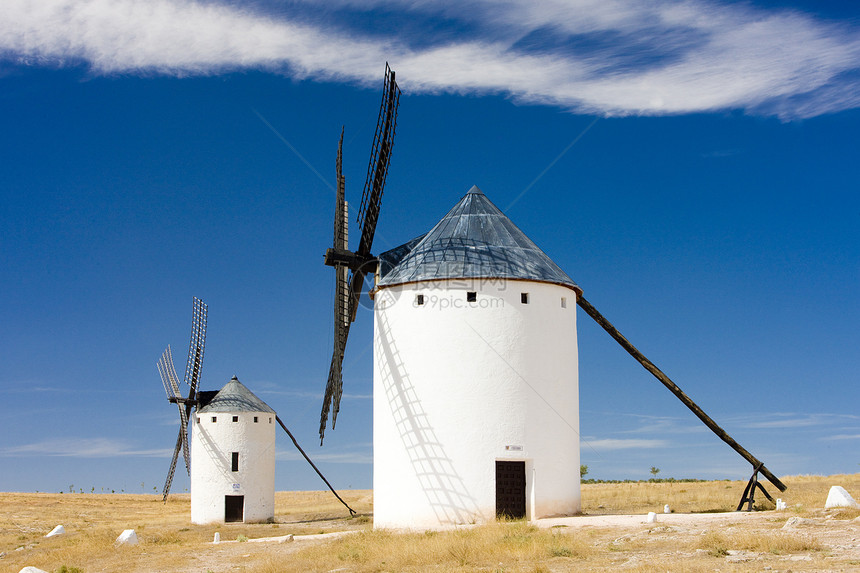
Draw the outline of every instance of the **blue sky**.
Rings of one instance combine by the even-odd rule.
[[[348,200],[358,203],[373,135],[385,62],[389,60],[403,90],[398,131],[374,252],[383,251],[426,231],[475,183],[577,282],[593,304],[719,423],[777,475],[853,473],[860,469],[860,416],[857,412],[860,324],[860,160],[860,9],[853,2],[400,2],[253,2],[105,0],[7,0],[0,5],[0,345],[0,490],[160,490],[177,430],[176,410],[164,398],[155,364],[168,343],[183,366],[193,295],[210,304],[203,388],[218,389],[235,374],[278,412],[336,487],[371,487],[371,314],[362,308],[346,349],[344,400],[337,427],[318,448],[318,416],[331,351],[332,275],[321,259],[331,240],[335,151],[341,125],[345,125],[344,162]],[[750,466],[716,438],[581,311],[579,329],[582,460],[595,478],[647,478],[652,464],[674,477],[747,478]],[[322,489],[322,484],[283,436],[279,438],[277,489]],[[187,489],[187,478],[177,472],[175,491]]]

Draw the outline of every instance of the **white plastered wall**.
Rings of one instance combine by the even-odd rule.
[[[526,516],[531,519],[580,511],[578,374],[575,292],[565,286],[527,281],[476,279],[415,283],[385,288],[376,292],[374,308],[374,527],[424,528],[457,523],[485,522],[495,518],[495,460],[519,460],[526,461]],[[476,291],[477,301],[467,303],[467,291]],[[521,303],[521,293],[528,293],[528,304]],[[424,295],[424,305],[417,305],[418,294]]]
[[[225,521],[225,495],[244,495],[244,522],[264,522],[274,520],[275,438],[275,414],[263,412],[239,412],[235,413],[215,412],[205,412],[192,414],[191,467],[191,519],[193,523],[201,524]],[[239,471],[232,472],[232,452],[239,452]],[[233,416],[238,416],[238,422],[232,422]],[[256,415],[258,423],[252,422]]]

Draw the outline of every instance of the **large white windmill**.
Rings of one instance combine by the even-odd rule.
[[[418,527],[492,520],[497,514],[530,518],[573,514],[580,511],[578,373],[575,300],[581,289],[476,187],[472,187],[444,218],[416,243],[381,254],[374,299],[374,523],[376,527]]]
[[[753,471],[737,509],[751,509],[756,488],[771,499],[758,480],[759,472],[783,492],[787,487],[756,458],[735,441],[586,301],[580,288],[474,186],[430,232],[376,258],[371,253],[392,148],[400,92],[389,69],[359,216],[361,237],[357,251],[348,250],[344,181],[338,149],[334,245],[326,252],[325,263],[336,268],[334,347],[321,414],[320,437],[322,441],[330,413],[333,429],[342,392],[342,363],[351,324],[354,320],[366,275],[375,273],[374,306],[374,527],[418,527],[484,521],[503,515],[533,518],[578,512],[580,506],[576,305],[585,311],[717,435],[752,465]]]

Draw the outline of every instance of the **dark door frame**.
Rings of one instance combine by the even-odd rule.
[[[527,494],[527,481],[526,460],[495,460],[496,517],[504,516],[516,519],[526,518],[528,513]]]
[[[225,522],[227,523],[244,521],[244,495],[224,495],[225,507]]]

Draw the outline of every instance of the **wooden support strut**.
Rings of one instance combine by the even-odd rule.
[[[765,489],[758,480],[758,474],[760,470],[760,467],[756,467],[747,485],[746,486],[741,499],[735,511],[742,511],[744,504],[748,504],[746,511],[752,511],[755,502],[754,498],[756,488],[760,489],[769,501],[775,504],[774,500]]]
[[[276,420],[278,423],[290,438],[297,449],[325,483],[335,496],[349,511],[351,516],[354,516],[358,513],[350,507],[338,494],[305,452],[300,446],[297,441],[289,430],[278,416],[276,416]]]
[[[771,483],[781,491],[785,491],[788,487],[766,468],[765,465],[739,444],[699,407],[672,381],[637,349],[604,317],[580,294],[577,297],[577,304],[590,316],[632,356],[646,369],[650,372],[686,406],[710,429],[721,439],[737,452],[753,466],[755,475],[760,471]]]

